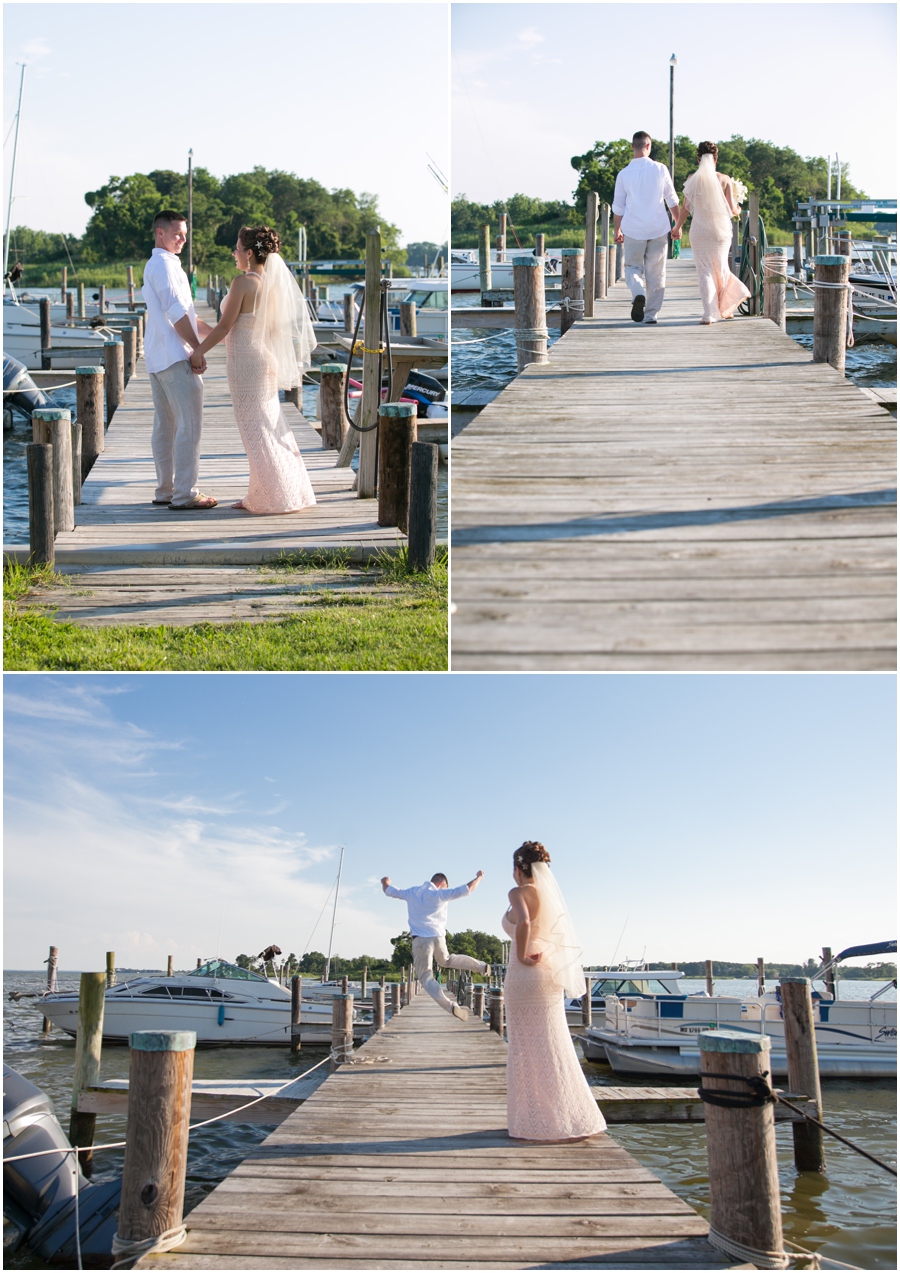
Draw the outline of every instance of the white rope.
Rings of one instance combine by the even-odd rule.
[[[708,1237],[710,1244],[724,1253],[746,1262],[752,1263],[755,1267],[763,1269],[783,1269],[789,1267],[789,1256],[783,1252],[764,1251],[745,1245],[722,1235],[710,1227]]]
[[[515,328],[514,333],[517,344],[521,344],[527,341],[537,341],[546,340],[549,335],[549,330],[545,325],[544,327],[524,328]]]
[[[482,343],[508,335],[512,329],[506,329],[487,337],[474,339],[467,341],[451,341],[449,342],[452,347],[471,345],[478,343]]]
[[[187,1236],[186,1225],[182,1224],[158,1235],[144,1240],[135,1241],[120,1237],[118,1233],[113,1237],[111,1253],[119,1258],[111,1265],[113,1269],[130,1267],[132,1262],[145,1255],[166,1252],[183,1243]]]

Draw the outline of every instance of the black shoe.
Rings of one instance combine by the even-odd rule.
[[[636,322],[642,322],[646,297],[641,294],[634,297],[631,310],[631,319]]]

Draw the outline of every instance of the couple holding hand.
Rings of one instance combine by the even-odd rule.
[[[504,988],[508,1048],[507,1065],[508,1130],[511,1138],[542,1142],[578,1141],[599,1134],[606,1126],[582,1070],[571,1039],[565,1013],[565,996],[581,996],[586,992],[580,949],[564,899],[552,873],[548,851],[538,842],[525,842],[513,855],[514,888],[509,893],[509,907],[502,919],[502,927],[512,941]],[[480,870],[469,883],[450,889],[445,875],[437,874],[420,886],[402,890],[393,887],[388,876],[380,880],[385,894],[407,902],[414,963],[420,983],[440,1007],[465,1021],[469,1012],[447,996],[433,975],[432,965],[489,975],[492,966],[465,955],[449,955],[446,943],[447,903],[472,893],[484,876]]]

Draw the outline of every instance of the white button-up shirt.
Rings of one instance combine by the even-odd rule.
[[[672,208],[678,207],[678,199],[668,169],[662,164],[645,157],[634,158],[617,176],[612,207],[614,215],[622,217],[621,230],[629,238],[644,240],[656,238],[669,233],[671,225],[665,206]]]
[[[150,259],[144,268],[142,293],[147,309],[144,342],[144,359],[148,373],[158,373],[177,362],[190,358],[192,349],[175,330],[173,324],[186,315],[190,318],[194,332],[198,331],[190,284],[177,255],[161,248],[154,248]]]
[[[423,885],[408,889],[401,890],[389,885],[384,890],[387,896],[405,900],[408,908],[409,931],[413,936],[426,937],[444,936],[446,932],[448,902],[468,895],[469,891],[467,884],[452,888],[439,888],[430,881],[426,881]]]

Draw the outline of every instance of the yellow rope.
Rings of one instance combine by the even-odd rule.
[[[386,347],[383,345],[376,349],[369,349],[365,346],[363,341],[357,341],[353,347],[353,354],[357,354],[360,352],[372,355],[383,355],[386,351]]]

